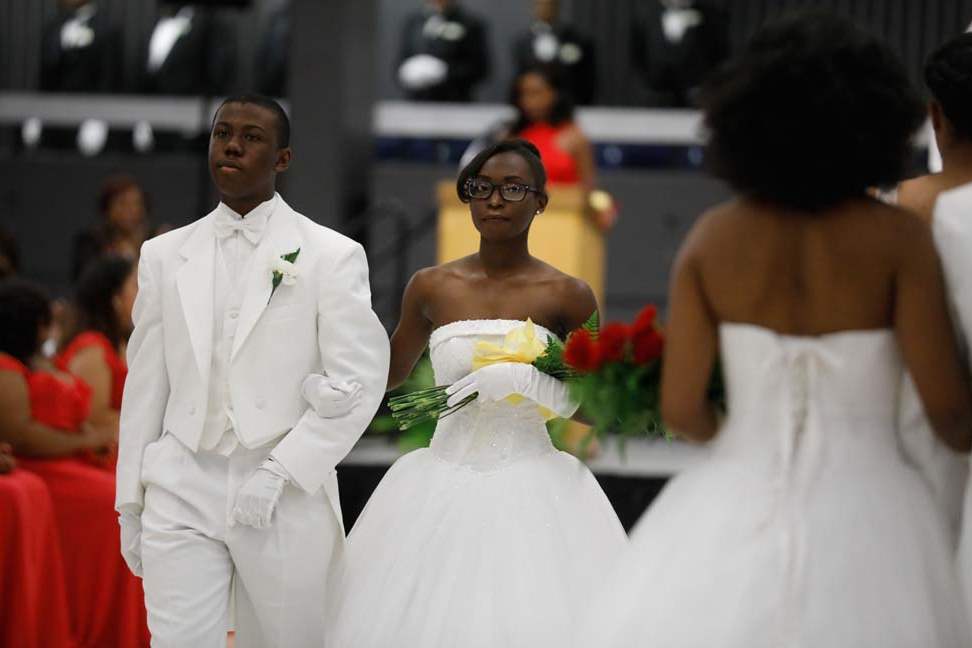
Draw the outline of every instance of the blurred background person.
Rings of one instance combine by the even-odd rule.
[[[924,80],[930,94],[927,110],[942,161],[941,171],[918,177],[901,183],[897,192],[897,200],[900,205],[914,211],[930,223],[935,203],[940,193],[972,182],[972,33],[964,33],[933,52],[924,68]]]
[[[729,18],[724,10],[703,0],[652,0],[638,5],[639,10],[632,22],[631,51],[633,66],[651,93],[655,104],[670,107],[686,107],[693,104],[696,90],[707,75],[727,57],[729,52]]]
[[[564,86],[578,106],[594,104],[596,83],[596,69],[593,44],[588,38],[577,31],[575,27],[560,20],[560,0],[534,0],[534,20],[530,27],[516,38],[513,45],[513,52],[516,69],[518,74],[539,64],[548,64],[558,67],[564,80]]]
[[[120,407],[127,371],[125,356],[127,341],[133,328],[132,310],[137,290],[135,264],[129,257],[109,254],[93,261],[87,268],[78,282],[70,308],[69,323],[60,345],[61,351],[56,360],[57,368],[83,380],[91,389],[92,394],[88,419],[92,424],[112,428],[117,443]],[[113,445],[103,463],[113,467],[117,445]]]
[[[902,182],[894,193],[883,197],[915,213],[932,228],[934,239],[942,257],[947,277],[950,262],[948,241],[955,238],[947,224],[935,222],[936,205],[940,196],[972,183],[972,34],[965,33],[937,48],[928,58],[924,67],[924,81],[930,94],[927,110],[943,164],[940,172],[925,175]],[[929,485],[953,532],[953,540],[958,541],[969,469],[968,458],[952,451],[935,437],[910,375],[906,375],[902,387],[899,420],[902,446],[906,454]],[[954,312],[962,313],[954,304],[962,295],[960,286],[950,285]],[[957,327],[963,323],[955,321]]]
[[[402,31],[396,77],[407,98],[418,101],[469,102],[472,98],[474,87],[490,75],[490,57],[485,25],[480,19],[464,9],[454,0],[427,0],[423,8],[412,13],[406,18]]]
[[[227,91],[232,83],[236,64],[236,46],[234,36],[220,23],[212,12],[185,2],[165,2],[160,5],[158,18],[145,45],[142,65],[141,92],[148,94],[171,95],[202,95],[215,96]]]
[[[569,93],[565,88],[562,71],[557,65],[535,65],[519,73],[511,89],[510,102],[518,112],[516,118],[503,135],[507,138],[521,138],[534,144],[540,152],[551,185],[577,185],[589,196],[590,214],[596,226],[603,231],[611,229],[617,217],[617,210],[608,196],[602,192],[595,193],[596,181],[596,169],[593,148],[590,141],[576,122],[574,116],[574,107]]]
[[[84,452],[104,452],[112,443],[113,431],[107,427],[92,425],[89,421],[91,390],[82,380],[47,368],[39,355],[41,341],[47,338],[51,319],[50,303],[41,289],[23,280],[9,279],[0,284],[0,441],[11,444],[20,467],[39,476],[50,491],[64,563],[64,577],[71,632],[78,646],[89,648],[144,648],[149,645],[142,590],[138,579],[131,575],[122,558],[114,504],[115,476],[111,471],[91,465],[80,456]]]
[[[133,259],[137,257],[142,243],[148,238],[150,228],[148,220],[148,203],[146,194],[136,179],[126,174],[118,174],[107,177],[100,188],[98,199],[99,222],[82,230],[75,238],[72,262],[72,280],[77,280],[91,261],[109,253],[119,254]]]
[[[44,26],[41,38],[40,75],[40,89],[50,92],[73,92],[84,93],[113,92],[120,89],[122,74],[122,39],[120,30],[113,24],[107,12],[96,2],[88,0],[60,0],[57,14]],[[27,120],[22,131],[23,143],[29,147],[39,146],[62,149],[78,147],[85,154],[92,155],[102,151],[108,140],[109,132],[107,123],[97,119],[86,119],[76,128],[47,126],[37,117]]]
[[[40,86],[42,90],[54,92],[110,92],[118,89],[121,81],[121,34],[97,2],[86,0],[60,0],[58,13],[44,28],[42,37]]]

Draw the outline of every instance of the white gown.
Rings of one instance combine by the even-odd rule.
[[[578,645],[611,648],[657,647],[662,648],[953,648],[972,645],[944,521],[934,506],[928,486],[903,459],[895,436],[897,396],[904,366],[891,330],[852,331],[817,337],[784,336],[754,325],[722,324],[720,342],[728,396],[728,417],[711,445],[709,459],[675,477],[633,530],[630,550],[620,559],[605,593],[593,607]]]
[[[344,573],[334,597],[328,648],[530,648],[569,645],[579,618],[605,573],[609,562],[628,542],[615,512],[590,471],[574,457],[553,448],[537,405],[526,401],[514,405],[505,401],[483,404],[476,402],[439,422],[430,448],[413,451],[395,462],[376,489],[349,536]],[[452,323],[434,330],[429,344],[437,384],[449,384],[470,373],[475,341],[502,342],[504,335],[524,322],[504,320],[477,320]]]
[[[932,226],[936,244],[941,258],[954,318],[963,343],[964,359],[967,364],[972,363],[968,346],[972,338],[972,183],[941,193],[936,202]],[[958,554],[959,569],[966,595],[968,615],[972,618],[972,479],[967,484],[964,497],[964,506]]]

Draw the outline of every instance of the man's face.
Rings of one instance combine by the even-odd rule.
[[[289,164],[291,154],[289,148],[278,148],[277,141],[276,118],[272,111],[254,104],[228,103],[220,108],[214,121],[209,148],[209,163],[211,176],[221,195],[226,198],[243,198],[272,191],[276,174],[286,170]]]

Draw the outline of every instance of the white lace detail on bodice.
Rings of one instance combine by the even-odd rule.
[[[463,465],[478,471],[490,471],[499,469],[520,459],[554,451],[543,417],[537,405],[527,399],[515,405],[507,401],[481,403],[477,400],[455,413],[439,421],[430,446],[431,451],[443,460]],[[472,371],[472,361],[476,343],[482,341],[501,343],[507,332],[525,324],[516,320],[463,320],[444,325],[433,331],[430,340],[430,352],[436,384],[443,385],[454,383]],[[536,324],[537,332],[546,337],[554,335],[548,330]]]

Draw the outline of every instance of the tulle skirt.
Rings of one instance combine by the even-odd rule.
[[[572,456],[555,450],[520,459],[492,471],[480,471],[439,458],[432,450],[422,449],[400,458],[384,477],[349,536],[346,559],[334,593],[328,648],[497,648],[567,646],[577,628],[577,622],[606,573],[606,566],[628,542],[614,511],[589,469]]]
[[[952,648],[971,644],[946,525],[926,486],[912,469],[884,455],[871,461],[847,461],[832,452],[829,463],[801,486],[786,476],[761,471],[746,463],[715,458],[674,478],[633,531],[630,547],[615,565],[608,585],[592,608],[575,645],[605,648],[663,647],[778,648]]]

